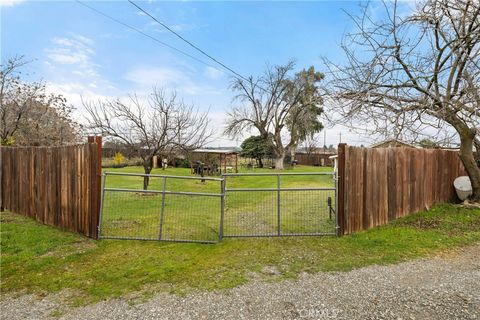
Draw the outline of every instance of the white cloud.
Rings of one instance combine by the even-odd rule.
[[[144,31],[151,31],[159,33],[166,33],[169,31],[160,25],[155,21],[149,21],[143,28]],[[180,24],[176,24],[169,26],[169,28],[176,32],[181,32],[193,30],[198,28],[199,27],[195,24],[179,23]]]
[[[44,62],[47,76],[47,92],[62,95],[67,99],[67,103],[73,105],[76,109],[73,116],[80,122],[84,117],[85,110],[82,105],[82,99],[88,101],[108,98],[112,98],[119,95],[121,92],[111,84],[108,80],[101,76],[97,70],[99,66],[94,62],[95,52],[94,48],[95,42],[89,38],[81,35],[74,35],[67,37],[57,37],[52,39],[49,47],[45,49],[46,58]]]
[[[0,0],[0,7],[12,7],[21,3],[25,1],[23,0]]]
[[[204,94],[218,94],[221,92],[203,83],[200,84],[194,81],[192,76],[188,73],[181,70],[167,67],[147,67],[143,66],[132,70],[126,74],[125,79],[135,83],[138,89],[147,91],[156,86],[175,90],[181,94],[193,95]]]
[[[178,70],[170,68],[159,68],[161,67],[153,68],[141,67],[131,71],[127,74],[126,79],[143,86],[154,85],[162,85],[170,83],[178,84],[188,79],[184,73]]]
[[[115,98],[117,93],[115,89],[100,91],[95,87],[91,87],[91,84],[79,82],[47,82],[46,87],[47,93],[60,94],[66,98],[68,104],[75,107],[73,114],[74,119],[79,122],[83,123],[87,114],[83,106],[82,101],[88,102],[89,101],[95,101]]]
[[[193,24],[176,24],[169,27],[176,32],[179,32],[189,30],[196,28],[197,27]]]
[[[95,52],[91,47],[94,43],[93,40],[80,35],[76,35],[70,38],[64,38],[66,37],[52,39],[53,46],[45,50],[47,56],[53,63],[64,64],[77,64],[84,68],[89,67],[91,63],[91,58]]]
[[[80,107],[82,104],[82,100],[95,100],[107,98],[113,98],[113,96],[108,94],[95,91],[95,87],[92,88],[89,83],[75,82],[66,82],[62,83],[58,82],[47,82],[47,91],[52,93],[61,94],[67,98],[67,103],[75,105],[73,106]]]
[[[81,35],[74,35],[70,37],[56,37],[51,40],[51,47],[45,49],[46,56],[49,60],[45,62],[52,68],[58,68],[62,66],[70,66],[71,73],[77,76],[88,77],[94,81],[94,78],[98,77],[98,74],[96,70],[96,66],[93,62],[93,57],[95,54],[93,47],[95,43],[94,41]]]
[[[224,74],[221,70],[208,66],[207,65],[204,72],[207,77],[214,80],[221,78]]]

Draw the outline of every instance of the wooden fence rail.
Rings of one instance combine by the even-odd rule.
[[[16,213],[31,217],[42,223],[55,226],[77,232],[89,237],[97,238],[97,228],[99,220],[101,181],[101,137],[89,137],[89,144],[59,147],[0,147],[0,178],[1,182],[0,199],[0,207]]]
[[[340,180],[338,193],[339,209],[339,218],[340,234],[350,234],[376,226],[385,224],[394,219],[429,208],[433,203],[448,202],[455,199],[455,191],[452,183],[456,177],[467,174],[457,152],[453,151],[409,148],[383,148],[373,149],[353,147],[339,144],[339,172]]]

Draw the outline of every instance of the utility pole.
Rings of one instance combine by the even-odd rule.
[[[338,143],[342,143],[342,134],[340,131],[339,136],[339,140],[340,142]]]
[[[326,151],[326,130],[324,130],[324,151]]]

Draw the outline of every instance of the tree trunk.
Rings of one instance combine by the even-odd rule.
[[[286,156],[285,152],[283,152],[279,155],[277,155],[277,157],[275,161],[275,170],[283,170],[284,168],[285,154]]]
[[[462,161],[470,179],[472,186],[472,190],[473,192],[470,199],[475,202],[480,202],[480,169],[477,165],[473,153],[473,149],[474,135],[466,134],[460,134],[461,141],[460,150],[460,157]]]
[[[149,157],[145,159],[143,163],[144,171],[145,174],[150,174],[152,170],[153,158],[154,157]],[[149,185],[149,177],[147,176],[144,177],[143,186],[143,190],[147,190]]]
[[[259,168],[263,168],[263,165],[262,158],[259,158],[257,159],[258,161]]]

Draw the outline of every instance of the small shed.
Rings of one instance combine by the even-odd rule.
[[[189,153],[188,157],[191,164],[192,174],[199,174],[200,165],[203,172],[207,175],[212,175],[225,173],[229,172],[233,172],[238,173],[238,156],[239,152],[235,150],[231,149],[196,149]]]
[[[315,148],[315,149],[307,151],[303,149],[298,150],[295,154],[295,159],[299,165],[320,166],[332,166],[333,162],[330,157],[337,154],[336,150],[331,150],[320,148]]]

